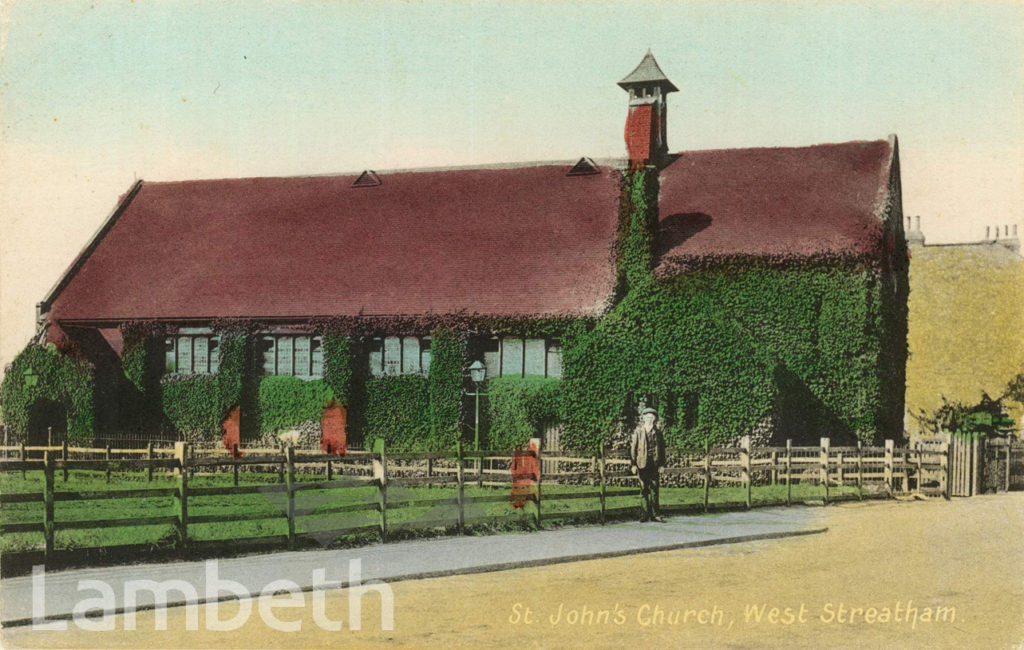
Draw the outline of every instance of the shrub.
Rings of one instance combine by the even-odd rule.
[[[333,398],[333,393],[324,380],[306,380],[291,376],[267,376],[260,379],[258,400],[259,430],[262,433],[297,427],[301,424],[311,421],[319,422],[327,402]]]
[[[487,448],[494,450],[511,449],[526,442],[533,437],[537,437],[546,423],[561,419],[560,407],[561,383],[560,379],[529,375],[525,377],[496,377],[487,382],[488,407],[487,414],[489,425],[487,435]]]
[[[220,402],[217,389],[218,375],[168,375],[160,381],[162,409],[168,420],[175,430],[187,440],[205,439],[220,440],[221,422],[228,408]]]
[[[366,396],[365,419],[363,438],[366,448],[372,448],[375,439],[384,439],[388,450],[401,451],[438,449],[442,446],[430,437],[430,421],[428,417],[430,402],[428,378],[418,375],[397,375],[399,376],[376,377],[368,379],[365,386]]]

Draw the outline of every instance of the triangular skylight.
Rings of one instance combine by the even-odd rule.
[[[352,186],[357,188],[362,187],[372,187],[381,185],[381,181],[378,175],[372,170],[366,170],[353,182]]]
[[[599,174],[600,170],[593,160],[587,157],[581,157],[577,163],[568,171],[567,176],[578,176]]]

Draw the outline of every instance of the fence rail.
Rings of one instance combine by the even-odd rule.
[[[62,530],[168,525],[174,528],[174,549],[218,548],[216,540],[197,539],[190,531],[190,526],[228,522],[285,520],[287,534],[232,538],[218,543],[233,550],[251,543],[294,548],[305,538],[327,539],[347,535],[373,534],[383,543],[396,531],[443,528],[464,533],[467,526],[517,522],[540,528],[544,520],[583,516],[604,523],[611,517],[639,511],[639,504],[622,506],[622,500],[640,496],[637,479],[623,453],[603,452],[593,456],[543,455],[537,439],[515,458],[492,451],[466,451],[459,445],[454,451],[386,454],[382,445],[372,451],[360,451],[340,456],[295,447],[199,451],[180,441],[171,448],[126,449],[20,445],[1,447],[0,471],[43,471],[42,492],[0,494],[0,506],[43,502],[42,521],[0,524],[0,534],[42,533],[44,561],[60,552],[89,553],[111,547],[87,547],[66,551],[55,548],[55,532]],[[664,484],[678,483],[700,489],[698,502],[662,505],[666,512],[754,506],[753,486],[785,486],[785,503],[794,504],[793,487],[805,482],[822,487],[821,501],[892,495],[912,489],[930,496],[949,496],[948,447],[896,448],[891,440],[883,446],[831,447],[826,437],[819,446],[752,447],[746,437],[740,446],[671,451],[662,475]],[[144,499],[172,497],[173,515],[66,521],[54,517],[55,502]],[[67,484],[69,469],[105,470],[108,483],[114,470],[143,470],[152,482],[155,470],[174,479],[175,487],[73,491],[54,489],[58,473]],[[190,507],[204,507],[203,498],[263,494],[278,507],[273,511],[191,514]],[[277,473],[278,483],[239,485],[239,473],[269,467]],[[408,508],[440,508],[454,506],[442,514],[403,521],[389,521],[389,514]],[[455,494],[435,497],[400,493],[388,487],[427,486],[452,489]],[[196,475],[233,472],[232,486],[192,486]],[[712,491],[730,486],[743,488],[742,502],[712,503]],[[374,523],[302,520],[312,516],[361,514],[376,519]],[[597,506],[549,512],[545,504],[593,499]],[[497,516],[473,505],[511,503],[516,509]],[[305,469],[327,474],[327,480],[297,481],[297,474]],[[572,485],[574,491],[547,488]],[[465,489],[472,485],[480,489],[469,495]]]

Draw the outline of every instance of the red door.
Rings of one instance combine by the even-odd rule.
[[[240,408],[234,405],[229,411],[222,423],[223,435],[223,443],[226,449],[230,452],[234,452],[237,446],[239,449],[241,445],[240,436]],[[241,456],[240,450],[236,456]]]
[[[322,420],[322,427],[321,448],[323,452],[329,454],[344,455],[346,452],[347,408],[332,399],[323,411]]]

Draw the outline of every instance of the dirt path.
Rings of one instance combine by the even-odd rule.
[[[364,598],[361,630],[324,631],[315,624],[309,593],[303,608],[274,610],[282,621],[302,621],[299,633],[270,630],[254,609],[247,626],[235,632],[185,631],[185,611],[169,611],[167,632],[154,631],[154,612],[139,613],[136,631],[124,631],[123,617],[117,617],[115,632],[34,632],[26,629],[6,630],[5,646],[52,647],[279,647],[300,648],[378,645],[412,647],[494,646],[719,647],[1015,647],[1024,641],[1024,492],[942,502],[873,502],[829,507],[827,514],[828,533],[806,537],[633,556],[546,567],[393,584],[394,631],[381,631],[376,595]],[[327,595],[326,611],[331,619],[348,619],[348,592],[338,590]],[[220,619],[228,619],[238,604],[221,604]],[[765,606],[759,623],[752,611]]]

